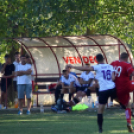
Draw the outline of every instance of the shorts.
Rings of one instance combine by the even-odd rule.
[[[31,99],[32,95],[32,84],[18,84],[17,87],[18,95],[18,99],[23,99],[26,93],[26,98],[29,99]]]
[[[2,92],[6,92],[6,79],[4,78],[2,78],[1,81],[1,90]],[[7,79],[7,88],[12,84],[12,79]]]
[[[114,99],[116,98],[116,89],[114,88],[115,89],[110,89],[102,91],[99,91],[99,103],[102,104],[106,104],[108,100],[109,96],[110,97]]]
[[[130,97],[129,93],[133,91],[134,91],[134,81],[130,81],[130,83],[129,84],[125,84],[127,85],[123,87],[118,87],[117,90],[117,96],[120,103],[124,105],[127,105],[130,99]]]
[[[15,92],[17,92],[17,81],[13,81],[13,87]]]
[[[76,87],[76,92],[81,91],[82,91],[86,92],[88,87]]]

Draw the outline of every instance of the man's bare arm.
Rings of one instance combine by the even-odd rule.
[[[19,71],[15,72],[17,76],[29,75],[33,72],[31,71],[33,70],[29,69],[26,71]]]
[[[87,81],[84,81],[81,77],[80,80],[80,84],[90,84],[93,80],[93,78],[91,78]]]
[[[68,65],[70,67],[77,70],[84,71],[94,71],[93,67],[80,66],[76,66]]]

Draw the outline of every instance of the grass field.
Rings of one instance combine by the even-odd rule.
[[[98,133],[98,129],[96,119],[96,113],[93,109],[92,111],[73,112],[66,114],[56,114],[51,112],[47,112],[43,114],[38,113],[34,113],[30,115],[26,115],[24,114],[20,116],[16,114],[1,114],[0,117],[0,134],[96,134]],[[128,132],[126,126],[126,122],[125,117],[124,110],[116,109],[109,109],[105,111],[104,122],[104,127],[103,125],[104,132],[102,133],[107,134],[127,134]]]

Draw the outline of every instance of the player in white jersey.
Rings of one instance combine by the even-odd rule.
[[[69,65],[72,68],[83,71],[95,71],[96,73],[96,77],[99,83],[99,105],[97,119],[98,124],[99,128],[99,132],[102,133],[103,116],[103,113],[104,109],[109,97],[115,98],[116,97],[115,84],[114,82],[113,82],[115,78],[114,74],[114,70],[112,66],[108,64],[106,64],[104,63],[104,59],[102,54],[97,54],[96,57],[96,59],[98,63],[97,65],[90,67],[81,67]]]
[[[76,93],[76,89],[79,87],[81,87],[81,86],[78,80],[74,75],[68,73],[70,72],[67,70],[63,70],[63,74],[61,78],[62,85],[61,94],[61,99],[63,99],[64,93],[67,91],[69,91],[69,101],[70,101],[72,96],[75,91]]]

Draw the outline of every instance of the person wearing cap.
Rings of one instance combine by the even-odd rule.
[[[31,77],[32,71],[32,67],[31,65],[26,63],[26,57],[25,55],[21,55],[20,61],[21,59],[21,64],[18,65],[17,70],[15,73],[15,76],[17,76],[17,88],[18,94],[19,106],[19,110],[18,114],[20,115],[23,114],[23,110],[22,106],[23,104],[23,100],[25,96],[26,93],[27,101],[27,115],[32,114],[30,113],[31,105],[32,89],[32,84]]]
[[[5,63],[3,65],[1,72],[3,75],[4,76],[11,76],[12,77],[13,75],[13,71],[14,73],[15,68],[14,64],[11,63],[11,60],[10,55],[6,54],[5,57]],[[6,106],[6,90],[8,94],[9,91],[8,90],[10,85],[12,84],[12,78],[10,78],[7,79],[7,84],[6,82],[6,79],[4,78],[2,78],[1,81],[1,92],[2,90],[1,99],[1,103],[5,104],[3,105]],[[5,106],[4,108],[6,108]]]

